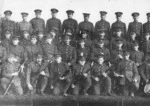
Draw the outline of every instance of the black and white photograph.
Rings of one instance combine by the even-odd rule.
[[[150,0],[0,0],[0,106],[150,106]]]

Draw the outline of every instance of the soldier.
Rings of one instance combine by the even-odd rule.
[[[87,90],[89,89],[92,83],[91,80],[90,75],[91,67],[89,62],[86,62],[86,58],[80,56],[78,60],[78,63],[77,64],[73,66],[74,74],[74,79],[72,87],[73,87],[73,94],[75,95],[79,95],[80,93],[81,90],[82,92],[82,94],[88,96]]]
[[[63,23],[62,28],[62,32],[65,33],[69,28],[71,30],[73,35],[72,34],[73,37],[71,38],[75,39],[76,39],[76,38],[78,31],[78,22],[74,19],[72,18],[73,16],[74,11],[72,10],[68,10],[66,11],[68,18],[69,19],[64,20]]]
[[[123,39],[124,38],[126,38],[126,27],[125,23],[121,21],[122,15],[124,13],[120,12],[116,12],[115,15],[116,13],[116,17],[117,21],[112,24],[111,29],[111,40],[113,38],[117,29],[121,29]]]
[[[142,51],[143,51],[145,56],[149,54],[150,52],[150,33],[148,32],[146,33],[145,34],[142,44]]]
[[[137,36],[136,35],[136,40],[137,38],[138,42],[141,42],[143,38],[143,32],[142,23],[140,22],[138,22],[139,13],[138,12],[134,12],[133,14],[132,12],[132,16],[134,21],[129,23],[128,30],[128,40],[130,36],[129,36],[131,32],[135,32]]]
[[[22,31],[23,37],[21,40],[21,42],[19,42],[21,46],[25,47],[31,44],[30,39],[30,35],[28,31],[27,30],[23,30],[25,31]]]
[[[93,33],[94,35],[94,29],[93,22],[92,24],[89,20],[89,15],[91,14],[87,13],[83,13],[84,19],[84,21],[79,23],[79,35],[83,30],[87,30],[89,33],[89,35],[88,35],[91,40],[95,39],[94,38]]]
[[[23,20],[21,22],[17,23],[17,35],[21,37],[19,38],[23,38],[23,33],[24,31],[28,31],[31,36],[32,32],[32,27],[31,23],[27,21],[27,18],[29,14],[25,12],[23,12],[21,13],[22,17]]]
[[[134,96],[135,89],[136,91],[138,88],[137,83],[138,85],[138,74],[137,67],[134,61],[130,60],[130,54],[129,52],[125,52],[124,54],[124,58],[123,61],[120,62],[118,66],[117,73],[115,73],[116,78],[117,77],[120,77],[120,84],[122,87],[122,91],[124,92],[122,92],[124,96],[128,96],[130,94],[133,98]]]
[[[56,17],[58,12],[58,10],[54,8],[52,8],[51,11],[52,18],[48,19],[46,25],[46,32],[49,33],[51,33],[49,32],[53,29],[55,29],[57,39],[59,36],[60,38],[61,32],[62,34],[61,20],[60,19],[56,19],[58,18]]]
[[[27,69],[26,80],[27,86],[29,90],[29,92],[30,90],[32,94],[36,94],[37,92],[44,96],[45,96],[45,95],[44,91],[46,87],[48,82],[49,74],[48,67],[45,67],[44,70],[42,66],[43,64],[43,56],[40,54],[36,54],[36,59],[29,64]],[[38,91],[39,89],[39,93]],[[38,86],[39,85],[41,86]]]
[[[1,85],[4,90],[6,90],[8,86],[12,80],[11,79],[16,76],[16,77],[13,81],[11,88],[10,88],[8,93],[6,94],[10,95],[12,94],[21,95],[23,94],[23,90],[21,86],[21,81],[19,76],[18,75],[19,73],[18,72],[20,69],[20,65],[18,61],[16,56],[12,54],[9,54],[7,60],[8,58],[8,60],[4,66],[2,68],[2,72]]]
[[[96,95],[100,95],[102,91],[103,92],[106,92],[106,96],[107,95],[111,96],[112,95],[111,92],[111,80],[109,76],[107,74],[108,68],[109,70],[108,66],[104,63],[104,57],[100,55],[100,56],[97,57],[97,63],[95,63],[92,67],[91,76],[93,80],[93,85],[92,85],[94,89],[94,94]]]
[[[103,30],[101,30],[97,32],[98,36],[97,35],[97,39],[94,40],[92,46],[96,46],[94,45],[96,44],[101,40],[105,41],[104,42],[104,46],[109,49],[110,48],[109,41],[110,40],[107,40],[105,31]]]
[[[131,32],[130,35],[129,39],[127,43],[127,49],[128,51],[132,51],[133,49],[133,45],[135,42],[139,42],[136,40],[136,33],[135,32]]]
[[[6,32],[7,30],[8,32],[8,29],[13,37],[16,33],[16,23],[10,19],[12,14],[13,13],[9,10],[8,10],[4,12],[5,16],[5,20],[2,21],[1,26],[1,38],[4,39],[4,36]]]
[[[45,31],[45,23],[44,19],[41,18],[41,14],[42,10],[38,9],[36,9],[35,11],[34,9],[35,15],[36,17],[30,20],[30,22],[32,26],[33,31],[32,32],[33,34],[37,34],[39,30],[40,31],[46,32]]]
[[[42,51],[41,45],[40,47],[37,43],[37,36],[36,35],[32,35],[31,37],[31,41],[30,45],[26,46],[27,53],[28,57],[29,63],[35,60],[35,56],[38,54],[43,54],[43,49]]]
[[[2,40],[2,45],[6,48],[7,52],[9,51],[9,47],[11,44],[11,42],[12,36],[10,31],[6,31],[4,36],[5,36],[4,40]]]
[[[55,95],[60,95],[62,94],[64,96],[68,96],[68,93],[67,92],[71,84],[72,76],[71,70],[70,69],[68,65],[62,61],[62,58],[60,54],[56,54],[56,61],[51,64],[51,68],[50,69],[52,72],[53,86],[54,86],[53,93]]]
[[[39,31],[37,37],[37,45],[42,48],[43,44],[44,46],[45,40],[45,35],[47,35],[42,32],[44,31]]]
[[[2,45],[2,41],[0,39],[0,65],[1,65],[6,61],[7,57],[7,52],[6,48]],[[0,73],[1,75],[1,71]]]
[[[105,32],[106,38],[106,39],[110,40],[110,23],[109,22],[105,20],[107,12],[105,11],[101,11],[100,10],[101,20],[96,22],[95,26],[95,30],[97,33],[101,30],[103,30]]]
[[[143,52],[139,50],[139,45],[136,41],[133,45],[133,50],[131,52],[130,59],[135,62],[136,66],[139,67],[141,66],[144,59],[144,53]]]
[[[23,63],[27,58],[27,52],[24,47],[23,48],[20,44],[19,46],[19,37],[18,36],[14,36],[12,39],[12,45],[9,46],[9,50],[8,53],[11,53],[18,57],[18,62]]]
[[[104,59],[106,63],[108,63],[110,59],[110,53],[109,48],[108,50],[105,46],[104,48],[104,41],[102,40],[99,42],[98,43],[94,48],[93,46],[91,56],[92,61],[97,62],[97,56],[101,54],[104,55]]]
[[[150,13],[145,14],[147,15],[147,22],[143,24],[143,35],[144,35],[148,32],[150,32]]]
[[[65,44],[64,45],[60,45],[59,50],[61,52],[62,56],[62,61],[66,63],[70,66],[74,65],[76,62],[77,57],[76,50],[73,46],[70,45],[71,40],[70,36],[65,36],[64,38]]]
[[[118,40],[121,40],[123,43],[123,49],[126,50],[126,44],[127,46],[126,40],[122,37],[122,33],[121,29],[118,28],[115,33],[116,36],[115,37],[111,39],[110,46],[110,50],[112,50],[116,48],[117,47],[115,47]]]
[[[76,49],[77,53],[77,59],[79,59],[79,57],[83,56],[86,60],[87,61],[89,62],[90,60],[90,54],[91,48],[89,48],[89,47],[85,45],[85,41],[86,40],[82,39],[78,42],[78,45]]]

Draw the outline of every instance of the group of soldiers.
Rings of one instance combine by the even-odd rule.
[[[90,13],[83,13],[84,21],[79,23],[73,18],[74,10],[68,10],[66,11],[68,18],[62,22],[57,17],[58,10],[54,8],[51,11],[52,18],[48,19],[45,26],[45,21],[41,17],[42,10],[38,9],[35,10],[35,17],[29,22],[27,21],[28,13],[24,12],[21,13],[23,21],[19,22],[15,22],[10,19],[12,14],[10,10],[4,11],[5,17],[1,20],[0,27],[0,75],[0,84],[4,93],[4,94],[11,95],[35,94],[46,95],[47,91],[50,91],[54,95],[62,95],[66,96],[71,95],[87,95],[91,94],[98,95],[108,95],[110,96],[115,95],[134,96],[138,92],[143,92],[144,85],[149,83],[150,79],[150,13],[147,13],[147,22],[143,24],[137,20],[140,14],[138,12],[132,13],[133,22],[129,23],[128,29],[126,29],[126,24],[121,21],[122,12],[116,12],[116,21],[110,27],[110,23],[105,20],[107,13],[106,11],[100,11],[101,20],[96,22],[95,26],[89,21]]]

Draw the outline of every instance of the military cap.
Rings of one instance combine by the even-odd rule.
[[[71,37],[67,35],[64,37],[64,40],[71,39]]]
[[[66,13],[69,14],[73,14],[75,12],[72,10],[67,10]]]
[[[29,14],[25,12],[23,12],[20,14],[24,17],[28,16]]]
[[[64,34],[71,36],[72,34],[72,33],[71,29],[67,29],[66,33]]]
[[[117,44],[122,44],[124,43],[120,40],[117,40]]]
[[[133,43],[133,47],[138,46],[139,46],[138,42],[134,42],[136,43]]]
[[[41,13],[43,11],[39,9],[37,9],[33,11],[36,13]]]
[[[138,12],[135,12],[131,14],[133,17],[136,17],[140,15]]]
[[[117,28],[116,31],[117,32],[122,32],[122,29],[121,28]]]
[[[13,53],[9,53],[7,56],[7,58],[13,58],[11,57],[15,58],[16,57]]]
[[[37,53],[36,58],[39,59],[43,58],[43,55],[42,54],[38,54]]]
[[[85,39],[81,39],[80,38],[79,43],[85,42]]]
[[[57,13],[59,11],[57,9],[53,8],[51,10],[52,13]]]
[[[43,32],[44,31],[40,30],[36,33],[39,35],[39,34],[43,34]]]
[[[121,12],[117,12],[115,13],[117,17],[123,16],[121,15],[124,13]]]
[[[98,33],[100,34],[105,33],[105,29],[102,29],[98,30]]]
[[[102,16],[107,14],[107,12],[105,11],[100,11],[100,13]]]
[[[129,34],[132,35],[136,35],[136,32],[133,31]]]
[[[12,39],[15,40],[19,40],[19,36],[13,36]]]
[[[12,31],[9,30],[5,31],[5,34],[11,34],[11,32]]]
[[[37,39],[37,36],[36,35],[32,35],[31,38],[32,40],[33,38]]]
[[[145,34],[145,36],[150,36],[150,32],[147,31]]]
[[[104,40],[101,40],[97,43],[101,44],[104,44]]]
[[[79,56],[78,59],[80,61],[86,61],[86,58],[83,56]]]
[[[104,53],[102,52],[96,56],[98,58],[96,59],[103,58],[104,58]]]
[[[124,56],[126,56],[130,55],[130,54],[127,50],[124,54]]]
[[[24,30],[23,29],[22,34],[24,34],[28,33],[29,35],[29,30]]]
[[[12,11],[8,10],[7,10],[3,13],[6,15],[12,15]]]
[[[88,13],[83,13],[84,18],[85,17],[89,17],[90,14]]]
[[[86,32],[86,34],[90,31],[86,29],[82,29],[84,30],[81,30],[81,34],[85,34]]]
[[[54,56],[55,58],[62,57],[62,54],[60,53],[56,53],[58,54],[54,54]]]
[[[148,16],[146,17],[150,17],[150,13],[145,14]]]

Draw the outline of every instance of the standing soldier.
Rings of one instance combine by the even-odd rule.
[[[109,96],[113,95],[111,93],[111,80],[109,76],[107,75],[108,67],[104,62],[104,57],[99,55],[97,58],[97,63],[94,64],[92,68],[91,75],[91,76],[93,80],[93,85],[92,85],[94,89],[94,93],[95,95],[99,95],[102,93],[100,92],[105,92],[107,96],[108,94]]]
[[[70,45],[71,40],[70,36],[65,36],[64,38],[65,44],[64,45],[60,45],[59,50],[61,52],[62,56],[62,61],[66,63],[70,66],[74,65],[76,62],[77,57],[76,50],[73,46]]]
[[[147,22],[143,24],[143,35],[144,35],[148,32],[150,32],[150,13],[145,14],[147,15]]]
[[[46,87],[48,82],[49,72],[47,67],[46,67],[43,69],[42,70],[43,66],[42,68],[43,62],[43,58],[41,54],[37,54],[35,57],[37,58],[29,64],[27,70],[26,80],[27,86],[29,90],[30,91],[32,91],[29,93],[36,94],[37,92],[44,96],[45,95],[44,91]],[[39,89],[39,93],[38,91]],[[41,86],[38,86],[39,85]]]
[[[2,68],[2,73],[1,84],[2,88],[6,91],[6,90],[8,86],[12,80],[11,79],[16,76],[16,77],[13,81],[12,85],[8,93],[6,94],[10,95],[12,94],[21,95],[23,94],[23,90],[21,84],[21,80],[19,76],[18,75],[19,73],[18,72],[20,69],[20,64],[19,64],[16,56],[12,54],[9,54],[7,60],[8,58],[8,60],[4,66]]]
[[[32,32],[32,27],[31,23],[27,21],[28,13],[24,12],[21,13],[22,17],[23,20],[17,24],[17,35],[21,37],[19,38],[23,38],[23,33],[24,31],[28,31],[31,36]]]
[[[121,29],[123,39],[124,38],[126,38],[126,27],[125,23],[121,21],[122,15],[124,13],[120,12],[116,12],[115,15],[116,13],[116,17],[117,21],[112,24],[111,29],[111,40],[113,38],[117,29]]]
[[[18,62],[23,63],[27,58],[27,53],[24,47],[20,45],[19,44],[19,37],[18,36],[14,36],[12,39],[12,45],[10,45],[8,53],[11,53],[18,57]]]
[[[50,33],[51,30],[54,29],[56,33],[56,37],[59,38],[57,37],[61,37],[62,30],[61,25],[61,20],[56,18],[58,17],[57,16],[58,10],[54,8],[52,8],[51,11],[52,18],[48,19],[46,25],[46,32],[49,33]]]
[[[98,32],[102,30],[104,31],[106,35],[106,39],[109,40],[110,40],[110,23],[109,22],[105,20],[107,12],[105,11],[100,11],[101,16],[101,20],[96,22],[95,27],[96,35],[97,33]]]
[[[120,82],[119,84],[123,87],[121,88],[123,92],[122,92],[124,96],[128,96],[129,94],[133,97],[134,97],[134,93],[138,88],[138,84],[137,86],[138,80],[137,78],[138,74],[137,67],[134,61],[130,60],[129,56],[130,58],[130,56],[129,52],[125,52],[124,55],[124,59],[120,62],[118,66],[117,73],[115,73],[116,78],[117,77],[120,77],[121,78],[119,82]]]
[[[16,23],[10,19],[12,14],[13,13],[9,10],[8,10],[4,12],[5,16],[5,20],[2,21],[1,26],[1,38],[4,39],[4,36],[6,32],[7,30],[8,32],[8,29],[13,37],[16,33]]]
[[[67,10],[66,12],[68,16],[68,19],[64,20],[63,23],[62,28],[62,32],[65,33],[69,28],[71,30],[73,34],[71,38],[76,39],[77,34],[78,30],[78,22],[74,19],[72,18],[73,16],[74,11],[72,10]]]
[[[32,32],[33,34],[37,34],[39,30],[40,31],[46,32],[45,31],[45,23],[44,19],[41,18],[41,14],[42,10],[38,9],[36,9],[35,11],[34,9],[35,15],[36,17],[30,20],[30,22],[32,26],[33,31]]]
[[[133,14],[132,12],[132,16],[134,21],[130,23],[129,22],[128,31],[128,38],[127,38],[128,40],[130,36],[129,36],[131,32],[135,32],[136,33],[136,37],[139,43],[140,42],[141,42],[143,38],[143,32],[142,23],[140,22],[138,22],[139,14],[138,12],[134,12]]]
[[[94,38],[94,29],[93,22],[92,24],[89,20],[89,15],[91,14],[87,13],[83,13],[84,19],[84,21],[79,23],[79,35],[83,30],[87,30],[89,33],[89,39],[93,40]]]
[[[82,94],[88,96],[87,90],[89,89],[92,83],[91,80],[91,74],[90,76],[91,68],[90,63],[86,62],[86,58],[82,57],[79,57],[78,62],[77,64],[73,66],[74,74],[74,78],[72,88],[73,86],[73,94],[75,95],[79,95],[80,93],[81,90],[82,92]]]
[[[71,84],[72,78],[72,74],[70,69],[68,65],[62,61],[62,58],[60,54],[56,54],[56,61],[51,64],[51,68],[50,69],[52,72],[53,86],[54,86],[53,93],[55,95],[60,95],[62,94],[64,96],[68,96],[68,93],[67,92]]]

